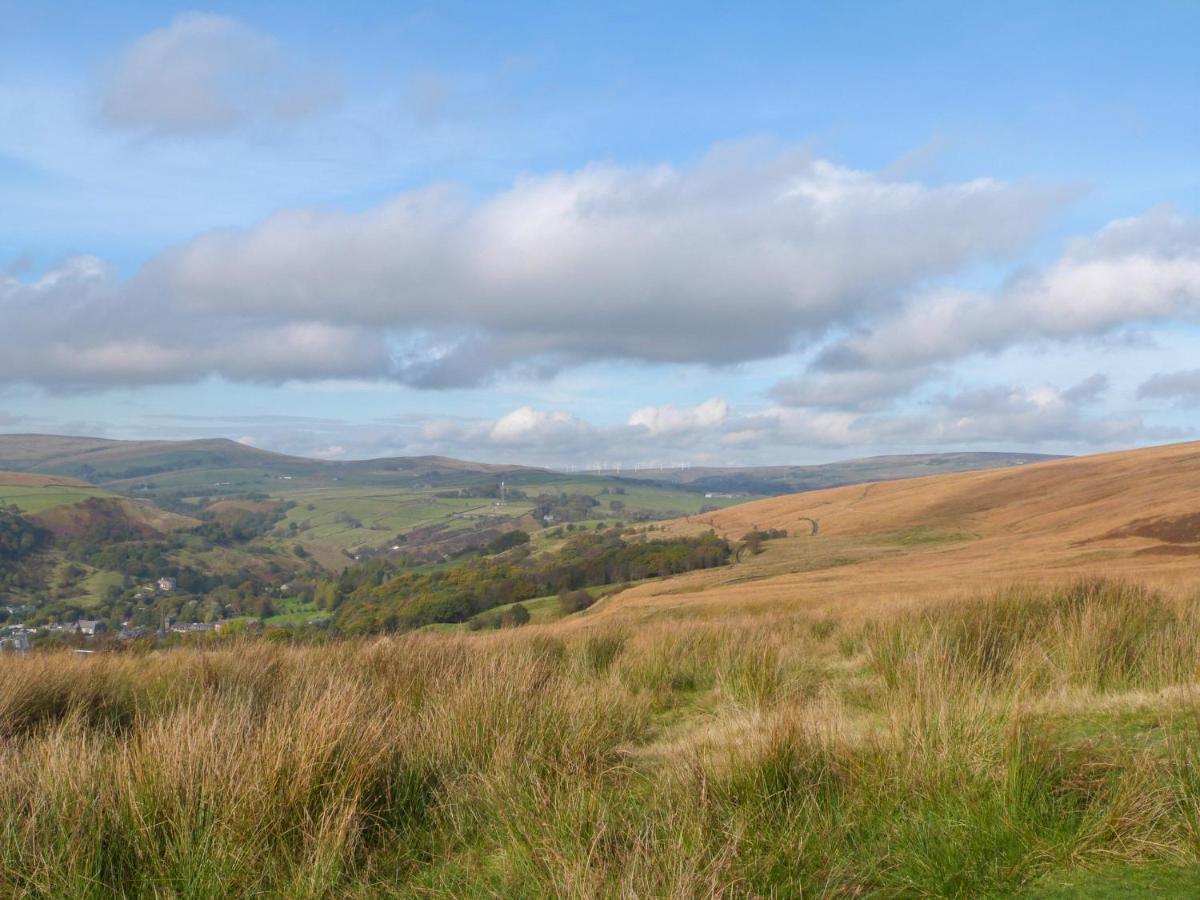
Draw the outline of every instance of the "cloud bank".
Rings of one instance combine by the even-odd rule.
[[[896,313],[898,302],[927,282],[1020,252],[1067,197],[1060,189],[984,179],[936,186],[896,180],[757,143],[718,148],[690,167],[590,165],[575,171],[523,177],[506,190],[479,202],[450,186],[429,186],[360,213],[301,210],[278,213],[249,229],[208,233],[159,254],[131,279],[120,282],[101,260],[79,258],[31,283],[10,277],[0,283],[0,304],[12,326],[0,339],[0,380],[23,380],[54,387],[185,381],[211,374],[242,381],[374,376],[430,388],[479,385],[505,372],[544,377],[568,366],[605,359],[722,365],[772,357],[816,343],[834,329],[861,328]]]

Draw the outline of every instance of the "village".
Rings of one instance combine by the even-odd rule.
[[[119,630],[112,631],[104,620],[96,619],[80,619],[64,622],[52,622],[41,625],[27,626],[21,619],[36,608],[31,604],[0,606],[9,615],[9,623],[0,630],[0,653],[25,653],[39,643],[57,638],[86,643],[101,638],[124,642],[154,638],[165,638],[171,635],[190,635],[220,632],[229,621],[205,622],[177,622],[174,616],[163,615],[158,628],[135,624],[129,620],[122,622]],[[135,600],[146,602],[175,593],[178,584],[174,577],[163,576],[150,583],[143,585],[134,596]],[[253,628],[261,623],[245,622],[246,626]]]

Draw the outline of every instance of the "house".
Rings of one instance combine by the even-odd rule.
[[[97,620],[79,620],[75,625],[78,632],[86,636],[94,636],[103,633],[107,630],[104,622]]]
[[[177,634],[182,634],[197,633],[215,631],[217,627],[213,624],[203,623],[183,623],[172,626],[171,631]]]
[[[157,582],[157,587],[160,592],[165,593],[170,593],[175,591],[177,583],[176,579],[171,577],[160,577]]]
[[[11,633],[0,639],[0,653],[13,652],[24,653],[30,649],[30,640],[28,632],[20,630]]]

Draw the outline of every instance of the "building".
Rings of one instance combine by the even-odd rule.
[[[170,593],[175,591],[177,583],[176,579],[171,577],[162,577],[158,579],[157,586],[158,590],[163,593]]]
[[[211,632],[217,630],[216,625],[207,623],[182,623],[171,626],[171,633],[182,634]]]
[[[107,630],[104,622],[97,620],[79,620],[76,624],[78,632],[86,636],[94,636],[103,633]]]
[[[31,645],[30,638],[28,632],[22,629],[17,631],[12,632],[0,639],[0,653],[14,652],[23,653],[29,650]]]

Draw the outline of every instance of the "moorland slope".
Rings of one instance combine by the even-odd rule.
[[[1200,573],[1200,443],[1186,443],[991,470],[837,488],[766,499],[672,522],[667,531],[686,534],[710,529],[735,540],[754,530],[784,529],[789,537],[767,542],[766,552],[728,570],[700,573],[666,583],[642,585],[619,596],[612,608],[784,606],[805,605],[874,606],[879,600],[967,593],[1017,581],[1061,581],[1085,575],[1103,575],[1168,586],[1180,585]]]

